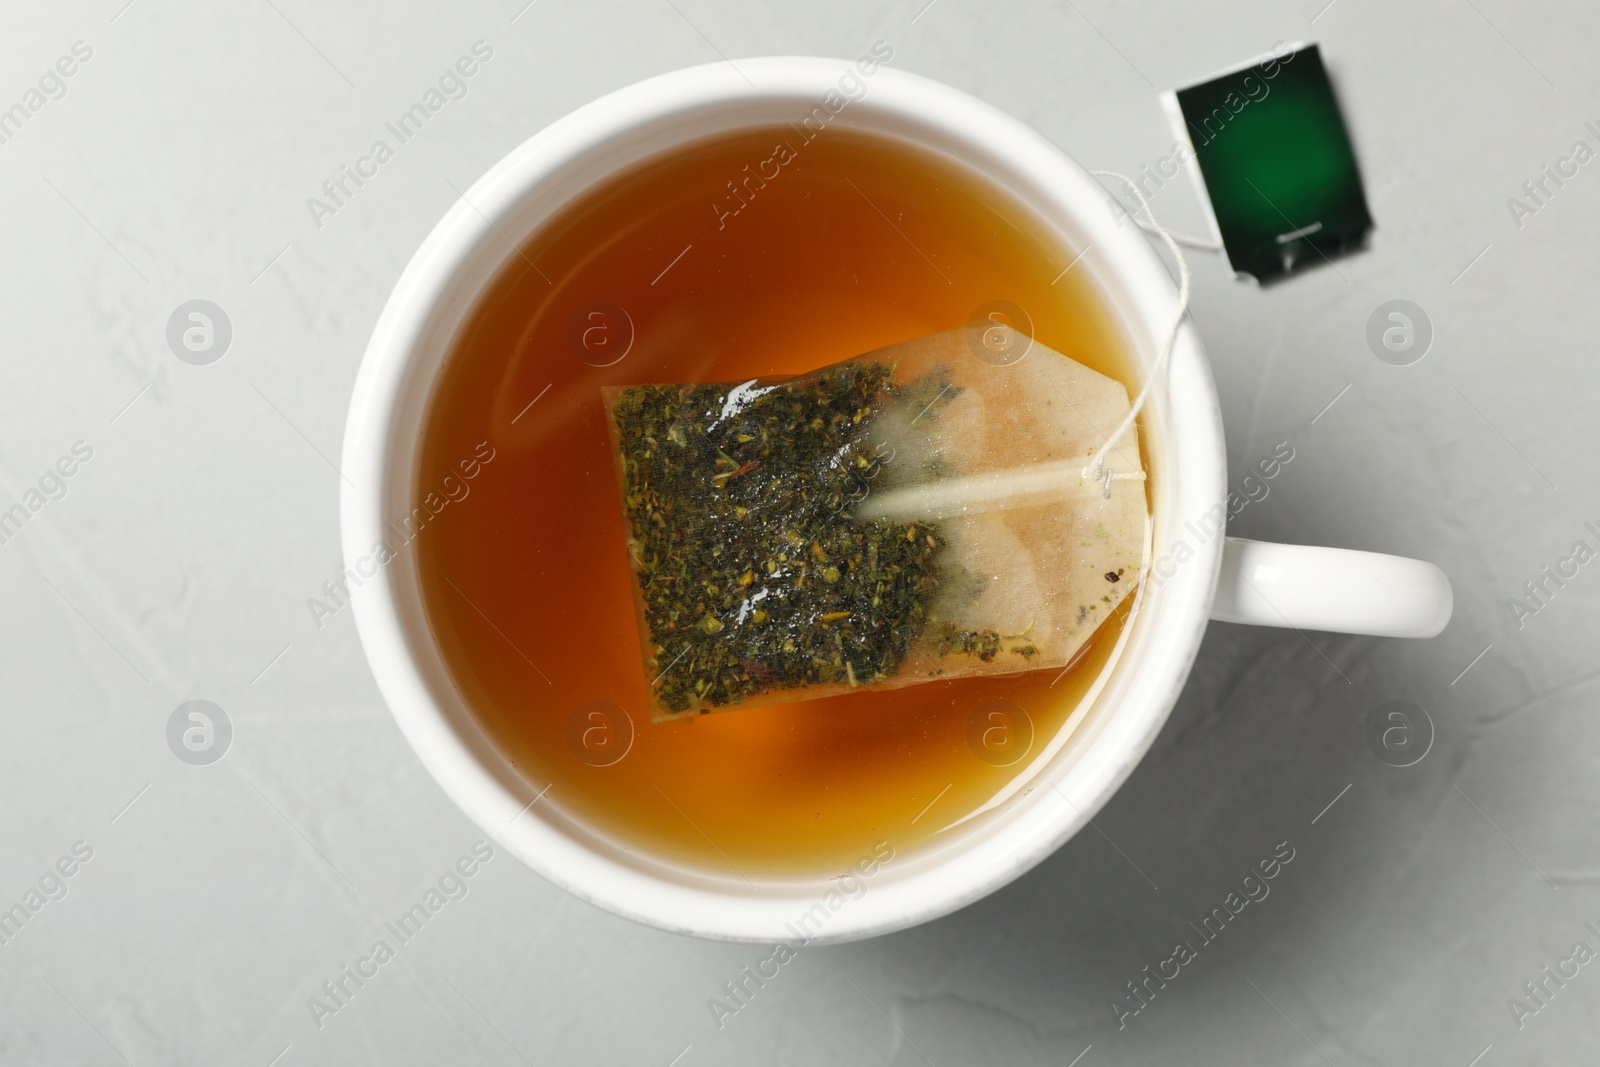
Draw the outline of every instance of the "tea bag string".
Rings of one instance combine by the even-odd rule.
[[[1120,181],[1128,187],[1149,219],[1148,227],[1143,220],[1136,219],[1141,228],[1158,233],[1177,262],[1179,286],[1177,307],[1154,366],[1122,422],[1091,457],[1081,473],[1083,479],[1104,482],[1107,497],[1115,475],[1105,470],[1106,455],[1135,422],[1156,382],[1164,377],[1177,336],[1186,315],[1190,289],[1190,274],[1186,260],[1174,235],[1160,224],[1142,191],[1132,179],[1122,173],[1106,170],[1091,171],[1095,177],[1109,177]]]
[[[1144,480],[1147,476],[1143,469],[1118,473],[1106,468],[1106,455],[1135,423],[1155,384],[1165,373],[1176,338],[1187,311],[1191,276],[1175,235],[1160,225],[1138,185],[1125,175],[1111,171],[1093,171],[1094,175],[1118,179],[1130,188],[1150,222],[1150,228],[1161,236],[1178,264],[1179,287],[1177,308],[1152,370],[1120,424],[1091,456],[1087,465],[1079,468],[1073,458],[978,475],[932,480],[871,495],[852,511],[855,518],[864,521],[887,519],[935,521],[955,515],[1033,505],[1089,492],[1110,499],[1114,481]]]
[[[1169,230],[1168,233],[1177,244],[1189,248],[1216,253],[1222,251],[1222,246],[1216,242],[1178,232]],[[1144,231],[1148,233],[1158,233],[1158,227],[1149,221],[1135,217],[1136,224]]]

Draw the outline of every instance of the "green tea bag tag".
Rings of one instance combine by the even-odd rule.
[[[1233,270],[1266,282],[1362,247],[1372,226],[1353,149],[1317,45],[1284,45],[1267,56],[1198,84],[1165,94],[1162,101],[1182,142],[1180,161],[1187,155],[1213,230]]]

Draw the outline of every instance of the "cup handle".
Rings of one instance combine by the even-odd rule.
[[[1453,607],[1453,592],[1448,578],[1438,567],[1424,561],[1383,554],[1326,547],[1274,544],[1230,537],[1225,539],[1219,582],[1210,615],[1213,620],[1265,626],[1392,637],[1425,638],[1439,634],[1449,622]]]

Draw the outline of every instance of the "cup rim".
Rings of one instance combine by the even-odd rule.
[[[752,104],[817,104],[851,67],[851,61],[786,55],[683,68],[613,91],[546,127],[507,155],[459,198],[423,241],[398,280],[373,330],[354,386],[342,452],[341,541],[346,565],[352,566],[385,534],[392,503],[411,483],[392,461],[404,446],[421,340],[437,317],[449,314],[453,287],[472,257],[497,241],[511,255],[496,224],[572,159],[635,139],[642,131],[679,117]],[[526,865],[585,901],[658,929],[730,941],[797,941],[791,920],[818,903],[817,881],[794,885],[773,881],[748,894],[732,883],[673,879],[571,836],[571,827],[537,807],[536,787],[510,766],[472,716],[444,706],[437,672],[404,622],[403,564],[382,566],[351,596],[357,631],[387,706],[419,758],[444,790],[481,829]],[[1192,549],[1192,560],[1163,584],[1129,631],[1138,630],[1137,674],[1121,679],[1116,705],[1071,762],[1043,770],[1062,802],[1021,804],[996,832],[968,842],[963,851],[887,870],[890,874],[832,915],[825,929],[803,941],[848,941],[897,930],[949,913],[1003,886],[1040,862],[1092,819],[1149,749],[1176,700],[1194,660],[1209,614],[1222,554],[1221,533]],[[1105,189],[1063,151],[1014,117],[945,84],[884,66],[870,77],[870,91],[850,105],[853,121],[903,122],[941,135],[1029,183],[1032,203],[1070,223],[1099,255],[1093,269],[1102,286],[1121,287],[1125,325],[1147,363],[1153,342],[1170,325],[1175,289],[1160,258],[1135,227],[1123,227],[1109,210]],[[1152,389],[1151,418],[1159,416],[1167,468],[1158,486],[1153,560],[1172,539],[1177,516],[1199,516],[1224,496],[1226,471],[1219,400],[1195,330],[1186,321],[1173,348],[1166,390]],[[1128,659],[1105,673],[1133,671]]]

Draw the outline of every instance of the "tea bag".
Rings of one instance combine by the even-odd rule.
[[[653,720],[961,677],[1064,668],[1141,581],[1148,505],[1138,439],[1124,386],[1005,326],[987,323],[903,342],[799,376],[717,384],[630,386],[603,390],[616,456]]]

